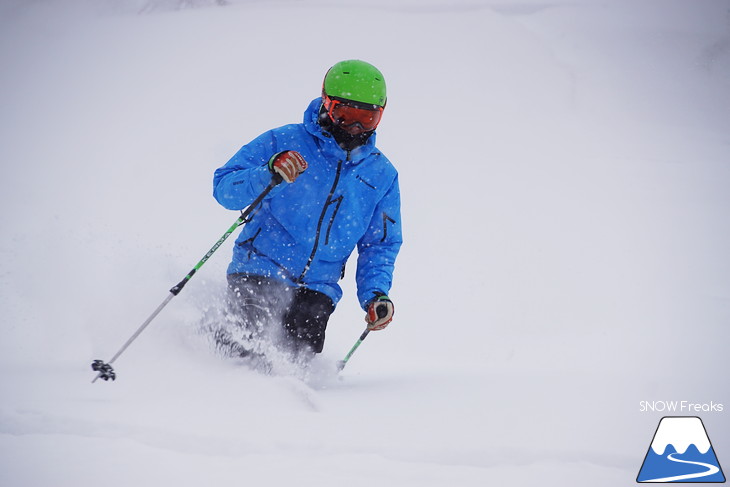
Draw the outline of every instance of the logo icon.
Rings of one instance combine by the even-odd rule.
[[[687,482],[710,483],[722,483],[726,480],[703,423],[699,417],[663,417],[660,421],[637,477],[637,483],[649,482],[654,483]]]

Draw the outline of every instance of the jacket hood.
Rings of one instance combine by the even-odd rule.
[[[319,123],[319,115],[322,102],[322,98],[315,98],[309,105],[304,114],[304,118],[303,122],[306,130],[321,141],[320,147],[326,152],[344,160],[348,160],[348,152],[339,146],[332,135],[323,128]],[[365,144],[350,151],[349,157],[349,161],[357,163],[378,149],[375,148],[376,132],[373,132]]]

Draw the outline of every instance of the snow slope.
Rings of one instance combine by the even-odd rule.
[[[639,413],[639,401],[674,399],[728,404],[730,279],[730,4],[727,0],[497,1],[459,0],[342,1],[66,0],[5,1],[0,7],[0,229],[0,486],[245,485],[524,486],[555,485],[603,487],[633,483],[661,413]],[[330,64],[346,58],[363,58],[380,67],[389,83],[389,102],[377,141],[401,172],[405,239],[392,294],[398,315],[387,331],[370,334],[339,379],[326,372],[355,342],[364,327],[349,274],[345,280],[346,296],[331,320],[326,348],[312,373],[265,377],[217,358],[197,329],[222,292],[231,243],[227,243],[116,363],[117,382],[91,384],[90,360],[110,357],[237,217],[212,200],[211,173],[246,142],[271,126],[298,121]],[[702,415],[721,463],[730,450],[728,413]]]

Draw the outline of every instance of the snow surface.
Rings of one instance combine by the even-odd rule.
[[[296,1],[210,0],[6,0],[0,3],[0,229],[0,486],[200,486],[204,485],[419,486],[615,486],[632,484],[662,412],[640,413],[639,401],[680,400],[729,404],[730,234],[730,3],[726,0],[453,0]],[[391,328],[368,336],[339,379],[328,371],[353,345],[363,328],[350,271],[345,282],[346,296],[331,320],[326,348],[311,373],[265,376],[218,358],[198,330],[201,319],[217,307],[231,250],[229,241],[115,364],[119,380],[92,384],[91,359],[109,359],[237,217],[214,203],[211,176],[239,147],[269,127],[299,121],[329,65],[346,58],[363,58],[380,67],[389,83],[389,101],[377,142],[400,170],[405,238],[392,294],[398,312]],[[702,414],[719,459],[730,454],[730,421],[726,411]]]

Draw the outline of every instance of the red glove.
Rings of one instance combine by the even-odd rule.
[[[273,155],[268,162],[269,169],[272,173],[280,175],[286,183],[291,183],[295,181],[297,177],[307,169],[308,165],[301,154],[295,151],[287,150]]]
[[[394,313],[394,306],[392,301],[384,294],[378,296],[369,303],[367,308],[365,321],[367,322],[367,329],[373,331],[381,330],[387,327],[390,322],[392,321]]]

